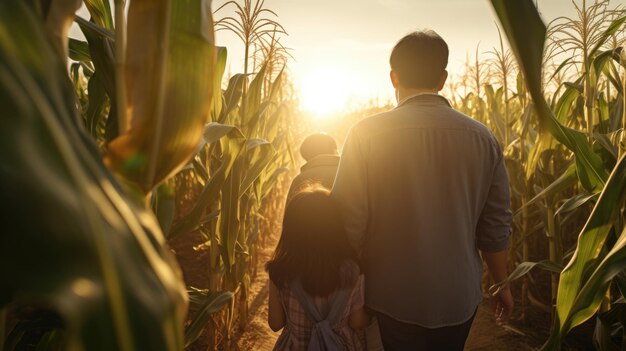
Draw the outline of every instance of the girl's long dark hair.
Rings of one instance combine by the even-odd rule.
[[[356,255],[348,240],[343,224],[339,207],[328,191],[322,187],[318,187],[301,191],[292,198],[287,205],[284,215],[282,233],[272,259],[266,265],[270,278],[279,288],[283,288],[296,279],[300,279],[304,290],[312,296],[318,296],[325,297],[337,289],[351,286],[356,278],[341,272],[343,265],[350,260],[356,262]]]

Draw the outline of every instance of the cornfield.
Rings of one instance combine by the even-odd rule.
[[[522,278],[520,295],[523,314],[530,303],[551,313],[553,324],[545,349],[559,349],[564,337],[575,327],[592,318],[597,319],[593,343],[600,349],[620,348],[623,340],[614,336],[624,321],[618,313],[624,307],[623,290],[624,265],[623,252],[624,223],[624,153],[626,146],[624,97],[626,57],[622,51],[625,38],[626,13],[622,7],[611,7],[607,1],[573,3],[577,11],[576,18],[559,17],[546,28],[532,2],[491,1],[511,47],[512,54],[502,46],[490,52],[486,64],[490,70],[482,91],[475,90],[455,101],[458,107],[491,127],[503,145],[510,177],[516,216],[514,232],[515,239],[510,252],[517,262],[509,280]],[[535,267],[550,272],[550,293],[540,297],[539,285],[531,272]],[[473,72],[478,72],[478,65],[473,65]]]
[[[231,346],[233,333],[247,327],[250,288],[260,264],[259,253],[278,229],[290,176],[298,163],[294,147],[311,128],[299,118],[298,97],[286,69],[292,54],[280,41],[288,32],[262,0],[227,1],[213,12],[210,0],[115,0],[113,9],[108,0],[0,0],[0,121],[0,192],[2,196],[0,248],[0,350],[141,350],[224,349]],[[550,333],[542,349],[558,350],[567,344],[567,335],[581,323],[594,323],[593,342],[601,350],[623,349],[626,318],[626,157],[626,52],[626,9],[603,0],[573,1],[578,16],[544,24],[532,0],[490,0],[499,21],[500,46],[468,58],[464,74],[453,78],[443,93],[457,109],[489,126],[503,147],[511,184],[514,219],[510,277],[496,286],[485,278],[485,289],[494,294],[504,284],[513,283],[519,303],[519,322],[522,327],[536,310],[548,316]],[[228,31],[240,38],[245,58],[239,73],[226,76],[227,47],[215,47],[214,32]],[[387,107],[374,106],[349,114],[329,131],[341,139],[354,121]],[[67,39],[71,22],[78,24],[86,40]],[[87,7],[90,19],[73,16],[82,3]],[[238,16],[221,15],[230,6]]]

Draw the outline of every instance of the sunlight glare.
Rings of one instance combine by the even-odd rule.
[[[304,110],[312,113],[317,118],[326,118],[334,113],[346,108],[348,102],[350,90],[349,83],[349,76],[340,70],[335,68],[323,68],[311,72],[304,77],[301,83],[301,105]]]

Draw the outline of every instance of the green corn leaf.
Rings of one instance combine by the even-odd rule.
[[[234,298],[234,294],[231,292],[213,292],[193,288],[188,291],[190,298],[190,313],[192,314],[191,323],[186,329],[185,334],[185,347],[191,345],[199,336],[209,322],[212,315],[223,308]]]
[[[501,113],[501,99],[495,91],[491,84],[487,84],[485,87],[485,92],[487,99],[487,104],[489,107],[489,111],[488,113],[490,124],[498,140],[502,142],[504,139],[505,132],[505,128],[506,128],[504,119]]]
[[[225,123],[231,112],[236,108],[237,108],[241,100],[243,93],[243,88],[246,81],[245,75],[241,74],[237,74],[230,78],[229,83],[225,92],[224,93],[224,99],[223,108],[220,115],[218,122],[221,123]]]
[[[214,173],[204,187],[192,209],[188,214],[173,225],[167,236],[167,240],[171,240],[181,235],[190,233],[201,225],[204,214],[209,206],[219,200],[220,191],[223,185],[225,178],[225,174],[229,165],[223,163]]]
[[[278,102],[278,96],[280,92],[283,87],[284,79],[284,67],[283,67],[278,74],[275,79],[271,84],[270,93],[268,97],[268,100],[274,102],[274,103]]]
[[[208,182],[210,177],[207,169],[203,164],[199,158],[197,154],[192,160],[192,162],[186,166],[181,170],[181,172],[187,170],[194,170],[196,174],[196,176],[200,178],[199,180],[203,187],[207,182]],[[201,146],[204,147],[204,145]]]
[[[204,141],[209,144],[219,141],[223,137],[227,136],[231,138],[243,138],[243,134],[241,132],[237,127],[230,125],[226,125],[214,122],[210,122],[205,126],[204,135]]]
[[[246,146],[247,158],[248,165],[246,168],[245,176],[242,181],[240,188],[240,193],[242,194],[247,191],[252,184],[263,172],[276,153],[271,143],[265,140],[259,139],[254,140],[249,140]]]
[[[280,120],[286,116],[286,110],[287,108],[285,103],[280,103],[274,112],[269,115],[266,122],[266,126],[264,135],[266,139],[272,141],[273,145],[275,139],[276,139],[281,125]]]
[[[597,191],[603,187],[608,176],[607,172],[599,155],[595,154],[584,133],[564,126],[557,119],[543,96],[541,75],[543,58],[543,50],[546,33],[546,28],[531,0],[490,0],[493,6],[510,43],[511,47],[517,58],[526,79],[527,86],[535,105],[540,123],[544,129],[548,131],[560,142],[574,153],[576,160],[577,174],[582,185],[589,191]]]
[[[560,348],[561,340],[573,327],[588,319],[596,312],[612,278],[625,268],[626,262],[622,248],[626,243],[626,235],[622,235],[606,257],[598,257],[626,199],[626,162],[622,157],[609,177],[599,156],[594,153],[591,146],[582,133],[565,127],[558,122],[544,98],[541,89],[541,67],[546,28],[531,0],[490,0],[498,16],[527,80],[529,90],[537,109],[542,126],[575,154],[578,178],[590,193],[603,189],[591,215],[579,236],[576,252],[560,276],[556,308],[557,312],[550,338],[543,348],[547,350],[555,350]]]
[[[600,125],[600,131],[605,134],[608,130],[608,125],[610,117],[609,114],[609,104],[605,97],[604,92],[601,92],[597,99],[597,108],[599,117]],[[594,134],[594,138],[597,139]]]
[[[246,94],[245,99],[246,109],[248,116],[242,116],[244,126],[248,123],[248,119],[259,110],[262,101],[263,95],[263,83],[265,79],[267,64],[264,64],[254,78],[250,84]]]
[[[258,128],[260,120],[265,120],[266,114],[271,104],[271,101],[264,101],[259,105],[257,110],[250,114],[251,117],[245,122],[245,126],[247,132],[249,136],[259,136],[261,132]]]
[[[564,83],[565,90],[556,103],[555,108],[555,116],[558,121],[562,123],[565,123],[570,115],[571,110],[574,103],[582,94],[582,87],[579,86],[578,82],[574,84],[568,83]]]
[[[215,70],[215,74],[213,80],[213,95],[212,100],[213,104],[211,112],[212,117],[211,120],[217,122],[221,113],[223,105],[223,99],[221,86],[222,82],[223,75],[225,70],[227,58],[227,47],[217,47],[217,57]]]
[[[100,79],[100,74],[96,71],[89,80],[88,85],[88,95],[89,97],[87,109],[84,115],[85,123],[89,132],[97,140],[99,133],[98,129],[102,117],[104,117],[104,109],[108,100],[104,86]]]
[[[617,145],[618,143],[614,141],[619,135],[619,132],[615,132],[608,134],[604,134],[594,133],[594,138],[599,145],[601,146],[611,155],[613,163],[617,162],[618,156],[619,151]]]
[[[102,76],[101,81],[110,97],[114,96],[115,88],[115,84],[113,79],[114,75],[114,66],[115,62],[113,45],[114,41],[114,37],[113,33],[93,23],[77,17],[77,22],[87,40],[89,51],[89,55],[96,70],[100,72]],[[103,35],[101,31],[107,31],[107,35]]]
[[[596,44],[589,53],[589,57],[594,57],[598,51],[602,48],[609,38],[610,38],[623,28],[623,26],[626,21],[626,16],[623,16],[612,21],[611,23],[601,35]]]
[[[620,215],[620,210],[626,203],[626,157],[622,157],[616,166],[598,200],[590,217],[579,235],[577,248],[571,260],[562,272],[559,282],[557,301],[557,309],[558,327],[554,329],[548,345],[552,345],[558,341],[572,328],[580,324],[591,317],[596,312],[612,278],[626,267],[626,231],[622,233],[607,255],[603,257],[599,256],[606,239]],[[587,277],[586,272],[594,272]]]
[[[152,199],[152,208],[159,223],[161,229],[164,233],[168,233],[172,225],[175,213],[176,206],[175,189],[171,184],[165,183],[157,188]]]
[[[98,149],[80,123],[73,87],[68,77],[66,59],[59,55],[36,11],[25,1],[2,1],[0,5],[0,103],[6,113],[0,114],[0,193],[3,200],[0,215],[4,230],[0,238],[0,308],[12,303],[39,308],[44,306],[57,312],[63,320],[63,338],[68,349],[79,350],[180,350],[183,346],[183,324],[186,310],[186,294],[181,274],[153,215],[129,196],[105,167]],[[68,9],[66,14],[70,19],[74,13]]]
[[[222,125],[215,123],[209,123],[205,131],[205,139],[211,142],[221,141],[222,155],[220,167],[215,170],[199,195],[197,200],[190,212],[184,217],[174,224],[166,237],[170,240],[180,235],[190,233],[201,225],[206,211],[210,206],[220,202],[220,193],[227,178],[229,177],[233,167],[243,147],[245,140],[239,130],[235,127]]]
[[[569,199],[555,212],[555,216],[561,214],[566,214],[577,209],[591,201],[599,196],[599,193],[591,194],[586,193],[582,193],[574,196]]]
[[[615,277],[614,281],[619,290],[622,299],[624,299],[626,295],[626,272],[621,272]]]
[[[110,29],[100,26],[83,18],[79,16],[75,16],[75,21],[83,30],[83,32],[88,31],[104,39],[108,39],[109,40],[114,41],[115,37],[114,32]]]
[[[614,87],[619,95],[618,100],[622,98],[623,94],[623,89],[622,85],[619,80],[619,72],[617,72],[616,66],[612,64],[608,64],[609,65],[605,66],[606,73],[605,71],[605,76],[611,84],[612,87]],[[613,128],[610,130],[614,130],[617,128]],[[619,56],[623,55],[621,52]]]
[[[271,144],[264,140],[259,139],[247,140],[243,147],[243,150],[237,159],[230,174],[226,180],[222,189],[221,210],[221,214],[218,222],[222,255],[227,270],[230,270],[235,263],[235,250],[240,232],[240,198],[258,177],[271,159],[273,155],[274,151]]]
[[[91,60],[88,43],[86,42],[70,38],[69,41],[69,57],[75,61],[90,62]]]
[[[77,21],[88,43],[89,53],[93,66],[97,72],[97,79],[90,79],[89,84],[89,103],[88,110],[85,117],[88,128],[93,136],[99,139],[99,134],[96,127],[100,121],[101,113],[107,104],[110,106],[107,118],[107,127],[104,134],[104,140],[109,141],[118,136],[117,119],[116,98],[116,91],[114,78],[115,74],[115,63],[113,33],[109,35],[102,35],[102,31],[110,32],[111,31],[94,23],[77,18]],[[92,10],[92,18],[98,17]],[[106,96],[102,96],[102,91],[106,92]],[[107,23],[103,19],[101,23]]]
[[[516,280],[523,277],[535,268],[539,268],[546,271],[554,273],[561,273],[563,267],[559,264],[556,263],[549,260],[542,260],[544,261],[532,262],[523,262],[518,265],[509,275],[506,279],[499,283],[494,285],[489,288],[489,293],[492,295],[496,295],[502,287],[507,285]]]
[[[231,274],[231,269],[236,262],[235,257],[235,249],[237,241],[239,237],[240,227],[240,206],[239,199],[241,195],[239,191],[244,171],[242,162],[239,162],[241,157],[235,163],[231,172],[224,182],[221,191],[222,195],[221,200],[221,214],[218,219],[218,226],[220,241],[220,250],[223,261],[228,274]]]
[[[571,57],[569,58],[567,58],[562,62],[561,63],[553,73],[548,80],[548,82],[553,80],[557,75],[571,63],[572,59]]]
[[[612,60],[613,60],[619,63],[620,61],[620,55],[623,50],[622,46],[618,48],[602,52],[595,56],[592,63],[595,71],[598,74],[604,71],[607,64]]]
[[[128,11],[128,40],[125,72],[128,104],[127,108],[130,124],[128,130],[110,143],[107,148],[106,160],[110,166],[128,182],[147,194],[158,184],[181,169],[193,155],[202,136],[203,128],[210,118],[210,112],[215,64],[215,55],[210,6],[210,0],[174,1],[135,0],[131,2]]]
[[[113,18],[109,1],[107,0],[85,0],[83,1],[91,16],[91,19],[99,26],[111,30],[115,29],[114,28]]]
[[[277,168],[272,172],[270,177],[265,179],[263,182],[263,189],[261,195],[261,199],[265,198],[269,194],[271,190],[273,190],[275,185],[278,181],[279,176],[288,172],[289,172],[289,168],[285,167],[281,167]]]
[[[520,207],[516,213],[516,216],[520,214],[522,209],[526,207],[530,206],[534,204],[538,201],[547,197],[551,197],[559,193],[575,184],[576,180],[575,166],[571,165],[563,174],[552,183],[541,191],[537,195]]]

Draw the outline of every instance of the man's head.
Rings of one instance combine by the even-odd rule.
[[[300,152],[303,158],[308,161],[314,157],[323,154],[330,154],[337,155],[337,145],[335,141],[332,137],[325,133],[317,133],[307,137],[303,142],[300,149]]]
[[[431,30],[424,30],[411,33],[402,38],[393,48],[390,58],[391,73],[390,74],[393,85],[396,90],[414,91],[432,91],[436,92],[442,89],[447,77],[446,67],[448,62],[449,51],[446,42],[435,32]]]

